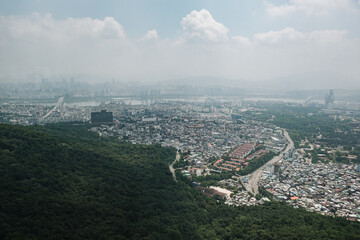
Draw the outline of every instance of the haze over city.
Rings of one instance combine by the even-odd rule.
[[[257,1],[221,0],[0,0],[0,239],[50,239],[213,240],[244,239],[290,240],[307,239],[359,239],[360,233],[360,0],[261,0]]]
[[[316,89],[324,85],[328,87],[351,89],[360,89],[360,2],[349,0],[321,0],[307,1],[301,0],[279,1],[121,1],[55,1],[31,0],[27,1],[0,1],[0,82],[38,81],[43,78],[62,77],[92,82],[99,82],[113,79],[123,82],[158,82],[184,78],[206,76],[235,81],[265,82],[278,81],[282,83],[304,80],[307,85],[316,82]]]

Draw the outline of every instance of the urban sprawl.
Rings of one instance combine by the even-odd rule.
[[[225,199],[225,203],[233,206],[262,204],[267,201],[284,201],[296,207],[301,207],[327,215],[344,217],[350,220],[360,221],[360,166],[355,164],[313,162],[306,152],[310,149],[322,146],[313,146],[305,141],[296,149],[286,130],[265,121],[257,121],[241,113],[266,111],[266,109],[244,102],[237,102],[225,105],[221,102],[209,97],[198,101],[175,100],[154,102],[145,104],[138,100],[135,104],[126,103],[121,99],[115,99],[110,103],[93,106],[79,106],[75,104],[64,104],[64,98],[59,98],[56,104],[51,105],[41,104],[2,104],[0,108],[2,120],[9,123],[26,125],[76,121],[83,122],[91,122],[91,112],[97,112],[107,114],[111,113],[111,124],[103,123],[94,124],[90,130],[104,137],[116,137],[137,144],[160,144],[166,147],[173,147],[183,153],[179,166],[175,168],[182,176],[195,179],[192,183],[196,189],[210,196],[217,196]],[[202,186],[196,179],[202,176],[221,174],[225,173],[232,174],[229,178],[218,181],[214,186]],[[245,170],[271,153],[273,158],[250,173]],[[328,153],[332,153],[337,149],[327,149]],[[267,196],[257,194],[265,191]],[[318,158],[325,157],[319,154]],[[355,157],[348,155],[350,159]]]

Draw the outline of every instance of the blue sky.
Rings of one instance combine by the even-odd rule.
[[[104,17],[111,16],[121,23],[129,34],[134,37],[142,34],[148,30],[155,28],[165,36],[175,36],[177,31],[181,29],[180,22],[183,17],[193,10],[208,9],[219,21],[224,23],[227,27],[233,27],[234,33],[239,32],[250,33],[255,31],[254,27],[258,28],[262,25],[255,26],[256,21],[253,21],[252,13],[262,8],[262,1],[233,1],[201,1],[187,0],[183,1],[173,0],[161,0],[151,1],[147,0],[107,1],[96,1],[92,0],[88,1],[82,0],[68,1],[24,0],[11,0],[9,1],[1,1],[0,6],[0,13],[3,15],[26,15],[37,11],[41,14],[50,13],[56,18],[60,19],[70,17],[87,17],[104,19]]]
[[[360,51],[360,0],[263,0],[259,1],[217,0],[130,0],[126,1],[65,0],[60,1],[40,0],[0,0],[0,76],[14,75],[14,72],[24,75],[36,72],[44,74],[74,73],[111,74],[121,78],[152,76],[150,80],[199,75],[214,75],[235,78],[258,79],[272,78],[301,73],[330,70],[350,76],[355,79],[360,79],[358,67]],[[120,70],[118,66],[126,66]]]
[[[28,15],[34,12],[42,14],[51,13],[54,18],[59,19],[63,19],[69,17],[79,18],[88,17],[102,19],[109,16],[114,17],[119,23],[123,25],[126,31],[130,36],[135,37],[140,35],[150,29],[157,29],[159,33],[165,37],[174,37],[181,28],[179,23],[184,16],[193,10],[207,9],[217,21],[223,23],[226,27],[230,29],[233,35],[239,35],[250,36],[254,33],[281,29],[289,26],[304,31],[308,31],[320,28],[347,29],[354,35],[358,35],[360,31],[360,20],[359,16],[338,13],[318,16],[308,15],[305,18],[303,14],[288,15],[284,18],[272,18],[265,14],[266,8],[265,1],[215,0],[115,0],[64,0],[60,1],[38,0],[2,0],[0,3],[0,15]],[[278,1],[270,1],[275,5],[280,5],[288,3],[288,1],[276,0]],[[357,1],[350,1],[356,5]]]

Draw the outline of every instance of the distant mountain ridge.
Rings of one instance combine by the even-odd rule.
[[[247,89],[258,89],[281,90],[291,91],[292,90],[315,90],[338,89],[344,89],[349,90],[360,89],[360,79],[355,79],[338,73],[328,72],[315,72],[311,73],[306,73],[276,78],[260,81],[253,81],[241,79],[232,79],[223,77],[201,76],[182,78],[172,80],[164,81],[161,83],[176,86],[212,87],[235,87]]]
[[[239,87],[250,86],[251,82],[245,80],[239,79],[233,79],[222,77],[202,76],[199,76],[195,77],[190,77],[164,81],[162,83],[171,85],[176,86],[185,86],[204,87]]]

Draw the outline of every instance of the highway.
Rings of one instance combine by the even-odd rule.
[[[176,157],[174,161],[175,162],[172,162],[169,166],[170,171],[172,174],[175,181],[177,182],[177,180],[174,168],[173,169],[173,165],[177,162],[176,161],[180,160],[180,155],[178,150],[176,153]]]
[[[40,118],[40,120],[41,122],[45,120],[49,115],[57,109],[61,109],[59,108],[61,107],[63,103],[64,97],[60,97],[57,102],[56,104],[47,114]]]
[[[255,197],[258,193],[258,192],[260,177],[264,169],[271,164],[273,164],[277,162],[282,159],[283,154],[289,151],[294,145],[294,144],[287,131],[285,129],[284,131],[284,135],[287,139],[289,143],[285,149],[277,156],[276,156],[268,162],[251,174],[244,176],[249,178],[248,184],[245,185],[246,188],[248,192],[251,192]]]

